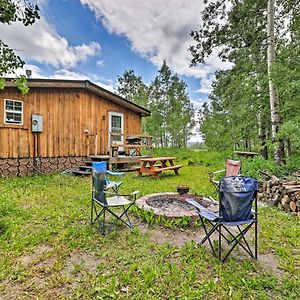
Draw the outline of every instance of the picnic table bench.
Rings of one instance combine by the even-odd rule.
[[[155,158],[145,158],[141,159],[142,163],[142,164],[138,171],[138,175],[141,176],[144,174],[152,175],[157,179],[159,179],[158,173],[159,174],[164,171],[173,170],[176,175],[180,175],[179,174],[178,170],[183,166],[181,165],[175,165],[174,163],[175,157],[159,157]]]
[[[257,152],[241,151],[234,151],[234,152],[236,155],[248,158],[253,158],[254,156],[258,156],[258,153]]]

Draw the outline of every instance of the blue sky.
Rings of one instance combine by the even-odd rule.
[[[201,11],[203,7],[202,0],[97,0],[31,0],[31,2],[37,2],[40,8],[41,19],[31,26],[25,27],[20,24],[0,25],[1,39],[15,49],[26,62],[25,69],[32,69],[33,77],[41,78],[88,79],[97,84],[112,91],[116,88],[118,76],[122,75],[125,70],[131,69],[147,83],[154,79],[164,59],[173,71],[177,73],[188,85],[188,92],[196,110],[206,100],[211,88],[214,70],[229,67],[220,61],[214,52],[205,65],[200,65],[195,68],[189,68],[191,57],[187,49],[193,42],[189,36],[189,32],[201,24]],[[195,134],[194,141],[200,139]],[[25,70],[19,70],[20,74]]]

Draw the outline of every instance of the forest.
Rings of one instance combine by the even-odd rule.
[[[202,13],[203,24],[197,29],[193,30],[190,34],[194,42],[189,49],[192,56],[191,67],[201,66],[212,53],[217,53],[222,60],[230,63],[232,67],[227,70],[216,70],[211,94],[194,119],[192,105],[185,91],[186,84],[173,74],[164,61],[158,75],[149,86],[143,83],[142,78],[136,75],[133,70],[126,71],[119,78],[118,93],[151,110],[153,115],[144,124],[144,131],[152,135],[157,146],[170,146],[181,147],[186,145],[194,125],[198,122],[206,148],[219,151],[238,150],[259,152],[264,158],[272,158],[277,165],[283,165],[288,157],[299,152],[300,114],[298,107],[300,91],[300,4],[297,0],[275,1],[248,0],[244,1],[226,1],[205,1],[206,5]]]
[[[207,147],[217,150],[233,149],[259,151],[264,158],[272,157],[277,165],[284,164],[286,158],[299,152],[300,114],[298,107],[300,91],[300,2],[296,0],[272,1],[247,0],[243,1],[206,1],[206,7],[202,14],[203,18],[202,27],[190,33],[195,42],[190,48],[193,57],[191,65],[203,64],[212,52],[216,51],[221,59],[232,64],[232,69],[216,72],[212,92],[209,97],[209,101],[205,103],[199,112],[198,119],[203,136]]]

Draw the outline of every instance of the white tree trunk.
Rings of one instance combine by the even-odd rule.
[[[271,131],[272,141],[281,143],[277,139],[277,134],[279,130],[280,118],[280,113],[279,100],[277,92],[276,87],[272,78],[272,73],[275,62],[275,52],[274,29],[274,0],[268,0],[267,15],[267,30],[268,38],[267,59],[268,71],[269,93],[270,102],[271,120]],[[283,154],[281,150],[281,145],[277,145],[275,151],[275,163],[280,164],[283,159]]]
[[[265,159],[269,158],[268,157],[268,153],[266,143],[266,125],[264,119],[265,104],[264,103],[262,97],[262,90],[261,86],[259,82],[258,81],[256,85],[257,93],[257,97],[259,105],[258,118],[258,134],[260,143],[260,147],[259,154]]]

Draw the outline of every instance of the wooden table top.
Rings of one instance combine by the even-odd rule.
[[[174,160],[177,158],[175,157],[158,157],[154,158],[145,158],[141,159],[141,161],[146,162],[152,162],[163,161]]]

